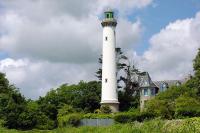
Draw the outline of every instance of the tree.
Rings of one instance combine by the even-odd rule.
[[[199,47],[198,52],[193,62],[193,66],[194,70],[195,74],[194,72],[194,77],[192,78],[190,82],[192,82],[193,87],[195,87],[196,88],[198,92],[197,93],[198,96],[200,96],[200,49]]]
[[[51,90],[50,93],[49,91],[45,97],[40,97],[40,99],[38,101],[39,107],[41,111],[45,113],[50,119],[55,120],[57,120],[56,119],[58,112],[59,109],[63,108],[63,106],[68,105],[72,106],[77,112],[83,111],[88,112],[93,112],[97,109],[100,108],[100,98],[101,90],[100,92],[101,86],[100,82],[95,81],[85,82],[82,81],[78,83],[80,84],[74,85],[62,85],[58,88],[55,90]]]

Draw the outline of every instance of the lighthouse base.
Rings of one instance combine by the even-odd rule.
[[[101,106],[106,106],[104,105],[109,106],[113,113],[118,112],[119,112],[119,102],[110,103],[106,102],[101,102]]]

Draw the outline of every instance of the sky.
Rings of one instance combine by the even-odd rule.
[[[0,72],[5,73],[11,84],[15,85],[25,97],[29,98],[36,99],[40,96],[44,96],[50,89],[55,88],[64,83],[73,84],[77,83],[81,80],[87,81],[94,80],[98,80],[95,76],[95,71],[100,67],[98,63],[98,58],[102,53],[102,32],[101,21],[103,13],[107,8],[111,8],[116,12],[116,16],[118,23],[116,30],[117,47],[121,47],[124,52],[131,60],[138,69],[142,71],[148,71],[153,80],[164,80],[183,79],[189,74],[193,73],[192,62],[200,45],[200,0],[105,0],[72,0],[0,0]]]

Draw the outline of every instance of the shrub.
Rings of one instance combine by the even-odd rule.
[[[174,102],[170,100],[158,99],[153,99],[147,102],[146,110],[144,111],[149,112],[151,112],[152,115],[163,118],[167,119],[171,119],[174,118],[174,111],[175,113],[174,108],[175,108],[174,106]]]
[[[136,117],[137,117],[135,113],[131,113],[125,112],[127,113],[119,113],[114,116],[114,120],[117,122],[122,123],[127,123],[131,122],[136,121]]]
[[[55,122],[47,117],[48,116],[44,115],[44,113],[41,113],[41,112],[37,114],[36,119],[37,120],[35,128],[43,130],[51,129],[55,128]]]
[[[145,120],[148,120],[154,118],[154,114],[153,114],[149,112],[144,112],[140,113],[139,111],[134,111],[136,112],[129,112],[119,113],[114,116],[114,120],[117,122],[122,123],[127,123],[137,121],[141,122]]]
[[[153,113],[149,112],[141,112],[137,117],[137,121],[141,122],[145,120],[153,119],[155,116]]]
[[[58,115],[57,116],[59,117],[70,114],[71,113],[75,113],[75,111],[72,106],[68,105],[65,104],[62,108],[58,110]]]
[[[81,118],[81,114],[68,114],[70,115],[66,115],[59,117],[58,118],[58,126],[60,127],[75,126],[75,127],[79,125]]]
[[[108,114],[112,112],[111,108],[107,105],[103,105],[102,107],[101,105],[100,111],[103,113]]]
[[[101,114],[87,113],[89,114],[85,114],[84,113],[83,118],[94,119],[98,119],[99,118],[100,119],[113,118],[113,114]]]
[[[101,112],[101,110],[99,109],[97,109],[93,112],[96,114],[100,114]]]
[[[180,96],[180,97],[176,99],[175,104],[175,116],[178,118],[187,117],[191,117],[200,116],[200,102],[194,98],[186,96]]]

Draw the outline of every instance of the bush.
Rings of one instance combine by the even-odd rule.
[[[175,116],[178,118],[187,117],[191,117],[200,116],[200,102],[194,98],[186,96],[180,96],[180,97],[176,99],[175,104]]]
[[[73,108],[72,106],[68,105],[65,104],[62,108],[58,110],[58,115],[57,116],[59,117],[70,114],[71,113],[75,113],[76,112]]]
[[[99,114],[102,113],[100,109],[96,109],[94,112],[95,114]]]
[[[143,112],[141,113],[137,111],[133,112],[129,112],[119,113],[114,116],[114,120],[117,122],[122,123],[127,123],[137,121],[141,122],[145,120],[148,120],[154,118],[154,114],[147,112]]]
[[[173,106],[175,106],[173,101],[169,100],[167,100],[161,99],[163,100],[157,99],[153,99],[147,102],[146,110],[144,111],[149,112],[150,112],[155,116],[167,119],[173,119],[174,117],[174,116],[175,110],[174,112],[175,107]]]
[[[113,118],[113,114],[101,114],[87,113],[89,114],[85,114],[84,113],[83,118],[94,119],[100,119]]]
[[[55,122],[47,117],[47,116],[43,114],[45,113],[41,113],[41,112],[37,114],[36,119],[36,124],[35,128],[42,130],[52,129],[55,128]]]
[[[145,120],[149,120],[155,118],[155,115],[153,113],[149,112],[141,112],[137,117],[137,121],[141,122]]]
[[[103,113],[108,114],[112,112],[111,108],[107,105],[103,105],[102,107],[101,105],[100,111]]]
[[[138,120],[136,119],[137,117],[135,113],[131,113],[127,112],[125,113],[120,113],[115,115],[114,118],[115,121],[121,123],[127,123],[132,122]]]
[[[81,114],[68,114],[70,115],[66,115],[59,117],[58,118],[58,126],[61,127],[73,126],[77,127],[79,124],[82,117],[81,118]]]

